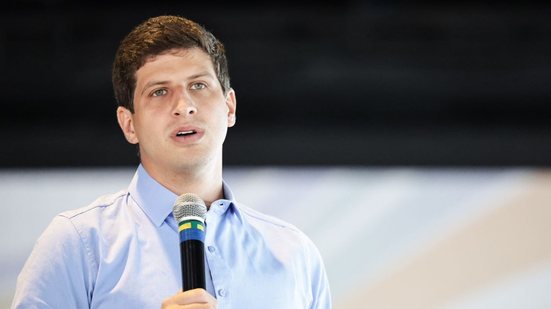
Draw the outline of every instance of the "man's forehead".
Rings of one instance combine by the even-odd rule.
[[[197,47],[193,47],[189,48],[175,48],[166,50],[160,53],[154,55],[150,55],[146,56],[144,60],[144,64],[142,64],[142,66],[149,62],[155,61],[157,59],[161,56],[168,55],[183,57],[190,55],[191,53],[195,54],[200,53],[198,54],[202,54],[210,59],[209,55],[203,50],[201,48]]]
[[[146,62],[139,68],[135,71],[135,91],[141,91],[153,85],[166,84],[171,83],[174,77],[183,78],[190,80],[198,78],[211,78],[217,80],[217,78],[214,66],[209,55],[199,48],[190,48],[186,49],[181,48],[177,49],[172,49],[156,55],[148,57]],[[179,57],[191,59],[186,65],[182,66],[175,65],[171,62],[174,57]],[[152,63],[158,60],[158,66]]]
[[[214,66],[209,55],[204,52],[201,49],[198,48],[194,49],[185,49],[171,50],[168,52],[148,57],[143,65],[136,70],[135,76],[136,78],[144,73],[148,75],[152,73],[159,74],[174,72],[183,69],[193,75],[197,74],[197,71],[206,71],[210,73],[209,75],[217,76],[214,67]],[[182,58],[186,58],[189,60],[188,65],[181,67],[174,66],[171,62],[173,57]],[[165,69],[159,70],[150,66],[154,62],[158,63]],[[158,65],[155,65],[158,69]]]

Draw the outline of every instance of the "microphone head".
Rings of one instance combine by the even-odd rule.
[[[200,218],[204,221],[206,217],[207,208],[204,202],[201,198],[194,194],[190,193],[186,193],[179,196],[176,200],[173,207],[173,214],[177,222],[179,222],[184,218],[193,217]]]

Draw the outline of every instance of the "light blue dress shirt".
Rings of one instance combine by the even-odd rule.
[[[172,214],[172,207],[177,196],[151,178],[140,165],[127,191],[101,197],[87,207],[62,213],[56,216],[38,240],[19,277],[12,308],[160,308],[163,300],[181,290],[181,278],[179,244],[176,222]],[[289,224],[236,203],[228,186],[224,184],[225,198],[212,203],[207,213],[205,247],[207,290],[218,299],[218,308],[276,308],[280,309],[301,308],[332,308],[328,282],[322,260],[315,245],[301,231]]]

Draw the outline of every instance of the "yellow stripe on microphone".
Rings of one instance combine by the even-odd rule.
[[[198,229],[202,231],[204,231],[204,226],[200,222],[194,221],[187,221],[189,222],[181,223],[180,222],[179,229],[180,232],[184,230],[194,228],[194,229]]]
[[[184,231],[182,230],[188,229],[192,227],[191,222],[186,222],[188,223],[181,224],[179,227],[179,231]]]

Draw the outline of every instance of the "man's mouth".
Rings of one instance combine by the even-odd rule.
[[[176,136],[180,137],[183,136],[187,136],[192,135],[196,133],[198,133],[194,130],[188,130],[186,131],[180,131],[176,133]]]

